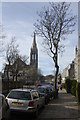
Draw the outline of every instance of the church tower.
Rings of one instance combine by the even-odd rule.
[[[30,55],[30,65],[37,70],[38,68],[38,51],[36,43],[36,34],[34,32],[34,36],[32,45]]]

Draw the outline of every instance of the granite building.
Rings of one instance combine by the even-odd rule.
[[[2,80],[6,80],[5,81],[9,79],[9,81],[24,81],[25,85],[27,83],[33,83],[34,84],[37,80],[38,66],[38,51],[36,41],[36,34],[34,33],[33,41],[30,53],[30,64],[28,65],[22,60],[18,57],[15,62],[11,65],[10,66],[6,64],[4,71],[4,79]]]

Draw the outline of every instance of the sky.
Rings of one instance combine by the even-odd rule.
[[[19,49],[21,54],[26,55],[30,57],[30,51],[32,44],[33,38],[33,34],[35,29],[33,24],[35,23],[38,17],[37,12],[37,11],[41,11],[43,6],[48,6],[48,2],[3,2],[2,5],[2,20],[3,30],[4,34],[8,37],[5,38],[5,44],[6,44],[10,41],[12,36],[15,36],[16,38],[16,40],[19,45]],[[62,72],[65,67],[69,64],[71,63],[75,56],[75,47],[78,43],[78,26],[76,23],[75,32],[71,35],[69,35],[64,43],[65,43],[65,51],[62,56],[60,54],[59,58],[59,62],[60,70]],[[45,75],[49,74],[53,74],[54,68],[54,64],[52,60],[47,54],[44,50],[41,43],[42,43],[42,38],[41,38],[38,36],[36,36],[36,40],[38,49],[38,61],[39,69],[41,69],[43,74]],[[78,6],[76,2],[71,4],[71,7],[73,14],[78,15]],[[4,58],[0,58],[0,70],[1,70],[4,63],[5,63],[5,59]]]
[[[78,25],[79,27],[78,26],[79,36],[80,34],[80,1],[78,4]],[[80,40],[79,38],[78,45],[80,49]]]

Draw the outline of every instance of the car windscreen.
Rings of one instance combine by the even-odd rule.
[[[41,93],[45,93],[45,89],[43,88],[38,88],[38,91]]]
[[[30,92],[20,91],[11,91],[9,95],[8,94],[8,98],[16,99],[25,100],[31,100],[31,96]]]

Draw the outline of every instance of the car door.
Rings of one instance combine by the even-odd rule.
[[[35,110],[36,109],[38,108],[39,110],[40,105],[40,101],[38,92],[37,91],[33,91],[32,94],[33,99],[34,103]]]
[[[44,94],[40,93],[39,95],[40,103],[40,107],[44,106],[45,104],[45,98]]]

